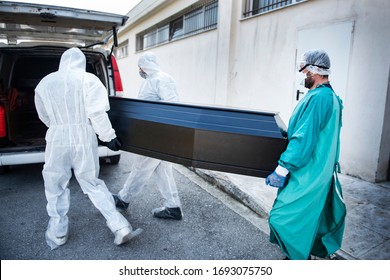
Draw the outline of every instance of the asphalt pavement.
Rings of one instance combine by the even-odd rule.
[[[67,245],[60,250],[50,251],[44,241],[44,233],[47,222],[47,218],[41,173],[42,165],[15,166],[8,175],[3,175],[1,182],[0,195],[0,253],[1,259],[172,259],[280,259],[284,256],[276,246],[268,242],[269,229],[267,219],[276,195],[276,189],[265,185],[265,179],[199,169],[190,169],[183,166],[174,164],[178,186],[184,208],[184,221],[160,221],[151,217],[151,209],[159,204],[160,197],[157,191],[149,191],[147,195],[140,196],[140,200],[127,211],[126,216],[134,226],[145,228],[145,234],[127,246],[118,248],[112,244],[112,235],[102,222],[102,217],[82,192],[74,178],[71,183],[72,196],[70,214],[72,235]],[[340,179],[347,208],[346,226],[342,247],[335,255],[335,259],[360,260],[390,260],[390,182],[379,183],[375,184],[341,174]],[[118,166],[106,166],[101,169],[102,177],[112,191],[118,192],[128,173],[132,158],[126,153]],[[246,227],[246,234],[242,235],[240,228]],[[146,244],[154,244],[153,249],[149,250]],[[228,196],[230,201],[225,198],[219,199],[221,195]],[[226,206],[230,207],[233,212],[224,210]],[[201,238],[208,242],[197,243]],[[244,217],[251,225],[240,218]],[[229,201],[223,205],[220,201]],[[195,186],[202,186],[202,191]],[[241,248],[238,244],[246,245]],[[208,185],[201,182],[207,181]]]
[[[1,175],[0,182],[0,260],[148,260],[281,260],[283,256],[278,247],[270,243],[267,236],[258,226],[260,217],[222,191],[209,184],[194,173],[184,167],[180,167],[180,172],[173,172],[177,183],[184,214],[183,221],[161,220],[153,217],[152,212],[153,208],[162,206],[163,200],[156,186],[157,182],[152,178],[140,194],[123,213],[134,228],[141,228],[145,231],[139,236],[122,246],[114,246],[114,236],[106,226],[104,218],[82,191],[74,177],[70,182],[70,208],[68,214],[70,223],[69,238],[66,244],[55,250],[50,250],[45,241],[45,232],[48,220],[42,175],[42,164],[12,166],[8,173]],[[133,156],[124,152],[118,165],[102,164],[99,175],[113,193],[117,193],[131,171]]]
[[[347,210],[346,223],[342,246],[342,248],[336,252],[334,257],[338,259],[355,260],[390,260],[390,182],[372,183],[356,178],[347,175],[339,174],[339,178],[342,185],[343,195]],[[278,189],[267,186],[264,178],[259,178],[206,170],[200,169],[190,169],[194,172],[214,185],[217,186],[247,206],[266,220],[272,207]],[[260,228],[269,235],[269,228],[267,223],[262,223]]]

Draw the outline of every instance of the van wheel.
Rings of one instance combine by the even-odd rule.
[[[106,157],[103,159],[106,164],[118,164],[120,160],[120,155],[114,155],[116,156],[112,156]]]
[[[6,165],[7,166],[0,166],[0,174],[4,174],[8,172],[10,170],[10,166]]]
[[[118,164],[120,160],[120,155],[114,155],[116,156],[111,156],[109,157],[111,165],[112,164]]]

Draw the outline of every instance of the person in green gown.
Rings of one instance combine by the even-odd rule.
[[[309,90],[305,96],[296,106],[290,119],[287,132],[288,142],[286,150],[282,153],[275,171],[266,178],[266,184],[278,188],[278,193],[269,216],[270,238],[271,243],[278,244],[287,259],[301,260],[310,259],[311,255],[325,258],[337,251],[341,246],[344,229],[346,209],[343,199],[341,186],[337,178],[340,140],[340,131],[342,124],[342,101],[334,92],[329,82],[330,66],[331,66],[329,56],[322,50],[312,50],[304,53],[298,67],[299,72],[305,75],[304,84]]]

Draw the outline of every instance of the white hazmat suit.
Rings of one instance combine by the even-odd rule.
[[[64,52],[61,58],[58,71],[52,73],[43,78],[35,89],[35,104],[40,119],[48,128],[46,135],[45,163],[42,174],[44,179],[45,193],[47,200],[47,211],[50,218],[46,234],[46,241],[53,250],[67,241],[69,224],[67,213],[69,209],[70,193],[68,187],[72,174],[72,168],[75,176],[83,191],[90,199],[94,205],[103,215],[109,228],[115,235],[114,243],[119,246],[141,232],[138,230],[133,232],[130,224],[117,210],[111,194],[102,180],[98,179],[99,167],[97,135],[104,142],[108,142],[116,137],[106,112],[109,108],[107,90],[96,76],[86,72],[86,57],[78,48],[71,48]]]
[[[164,199],[164,207],[155,209],[152,212],[160,211],[165,208],[180,208],[181,206],[176,184],[173,175],[171,163],[152,158],[142,156],[138,155],[134,162],[133,168],[121,191],[118,193],[118,197],[124,202],[129,203],[140,191],[154,173],[157,177],[156,179],[159,191]],[[140,69],[140,75],[146,78],[139,90],[138,98],[147,100],[176,102],[179,100],[176,88],[176,83],[170,75],[161,71],[155,55],[150,52],[146,52],[139,58],[138,65]]]

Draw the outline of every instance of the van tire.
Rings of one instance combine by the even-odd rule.
[[[118,164],[120,160],[120,155],[113,155],[115,156],[110,156],[101,158],[100,161],[101,163],[108,164]]]
[[[116,156],[111,156],[109,157],[111,165],[112,164],[118,164],[120,160],[120,155],[114,155]]]
[[[0,174],[4,174],[8,172],[10,170],[10,166],[6,165],[4,166],[0,166]]]

